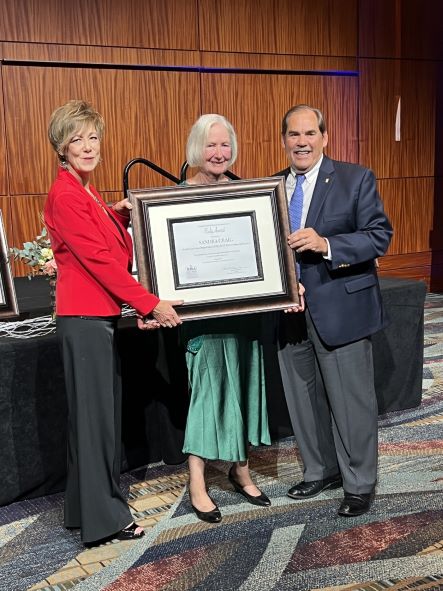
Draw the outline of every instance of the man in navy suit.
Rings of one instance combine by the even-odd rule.
[[[371,335],[381,329],[385,324],[375,260],[386,252],[392,235],[392,229],[377,191],[375,176],[370,170],[358,165],[332,160],[322,153],[328,142],[325,120],[320,111],[307,105],[299,105],[287,111],[282,124],[282,142],[291,166],[277,174],[286,178],[286,188],[289,204],[300,174],[303,203],[299,228],[292,228],[288,241],[298,260],[301,281],[305,287],[306,310],[304,314],[281,314],[279,359],[285,395],[293,429],[304,464],[304,479],[289,490],[288,495],[295,499],[309,499],[328,489],[343,487],[344,497],[338,511],[341,516],[357,516],[369,510],[373,498],[377,475],[377,403],[374,385]]]

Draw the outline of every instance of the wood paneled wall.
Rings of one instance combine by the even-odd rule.
[[[212,51],[287,54],[302,55],[356,56],[357,38],[357,2],[353,0],[227,0],[215,3],[211,0],[199,0],[199,15],[200,49]]]
[[[57,165],[45,133],[51,111],[70,98],[89,99],[104,115],[107,127],[103,147],[103,162],[95,176],[95,183],[108,201],[121,199],[123,166],[134,157],[147,157],[178,176],[184,157],[184,147],[189,127],[202,112],[221,112],[236,126],[240,154],[233,170],[242,177],[268,176],[286,165],[279,135],[282,114],[292,105],[303,101],[320,107],[326,115],[330,140],[327,151],[331,157],[361,163],[374,169],[386,209],[393,222],[395,235],[387,255],[380,262],[382,274],[424,278],[433,289],[443,289],[443,233],[439,222],[442,206],[443,47],[441,33],[443,2],[430,0],[424,5],[417,0],[224,0],[216,4],[207,0],[119,0],[62,2],[55,0],[0,0],[2,16],[0,23],[0,200],[10,245],[20,246],[24,240],[32,239],[41,229],[40,213]],[[169,182],[141,165],[130,172],[130,186],[158,186]],[[27,271],[22,265],[16,265],[17,275]]]
[[[331,121],[330,132],[331,140],[327,153],[336,158],[358,162],[358,120],[357,116],[358,94],[358,78],[352,76],[300,75],[214,74],[204,74],[202,78],[203,111],[224,113],[233,124],[239,137],[239,159],[233,170],[240,176],[246,178],[264,176],[269,176],[287,166],[287,162],[280,142],[279,133],[282,117],[290,106],[301,102],[316,105],[321,103],[326,119]],[[248,108],[238,109],[241,104]]]

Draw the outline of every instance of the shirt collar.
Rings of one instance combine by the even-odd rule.
[[[309,171],[305,173],[306,181],[307,182],[309,183],[316,179],[320,167],[323,159],[323,153],[320,158],[313,168]],[[290,170],[290,174],[295,178],[298,173],[291,167]]]

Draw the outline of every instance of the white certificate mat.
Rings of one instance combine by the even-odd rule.
[[[197,206],[188,203],[176,204],[173,209],[174,218],[170,218],[171,210],[170,205],[150,207],[148,212],[150,240],[156,246],[153,252],[156,271],[157,293],[161,299],[184,299],[187,304],[205,301],[218,301],[283,293],[283,285],[280,271],[279,254],[274,233],[270,231],[273,217],[271,202],[267,196],[253,196],[218,199],[209,199],[198,202],[198,215],[206,220],[206,229],[217,225],[217,221],[231,219],[233,223],[230,238],[235,241],[244,258],[237,256],[237,263],[250,273],[242,282],[239,275],[236,281],[227,279],[229,264],[226,264],[229,254],[237,255],[225,246],[209,251],[225,252],[219,258],[217,266],[212,259],[213,267],[209,264],[211,257],[207,255],[201,257],[206,263],[206,279],[201,281],[177,282],[176,278],[187,274],[187,270],[181,266],[180,261],[186,260],[182,253],[193,253],[192,260],[197,260],[198,253],[207,252],[198,241],[203,240],[204,226],[193,222],[192,210]],[[179,244],[181,249],[173,255],[169,232],[170,224],[174,227],[174,219],[182,220],[186,217],[191,220],[182,226]],[[252,207],[254,211],[257,233],[261,240],[254,243],[249,215]],[[247,231],[243,237],[239,233],[242,228]],[[260,277],[254,264],[255,257],[255,265],[260,267]],[[191,228],[195,233],[190,237]],[[258,251],[253,253],[257,245]]]

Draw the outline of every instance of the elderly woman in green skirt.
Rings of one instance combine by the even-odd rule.
[[[260,315],[253,314],[188,322],[181,329],[186,348],[186,358],[191,396],[183,451],[189,455],[189,469],[190,473],[189,492],[192,507],[197,517],[204,521],[216,523],[222,520],[221,512],[208,493],[205,481],[205,460],[224,460],[232,463],[228,477],[235,490],[252,504],[266,507],[271,504],[269,499],[252,481],[248,464],[248,445],[270,444],[266,400],[263,360],[260,336],[262,323]],[[207,114],[200,117],[194,124],[188,137],[186,154],[189,165],[198,169],[195,176],[186,181],[188,185],[196,185],[229,182],[225,173],[235,160],[237,152],[237,141],[233,127],[222,115]]]

